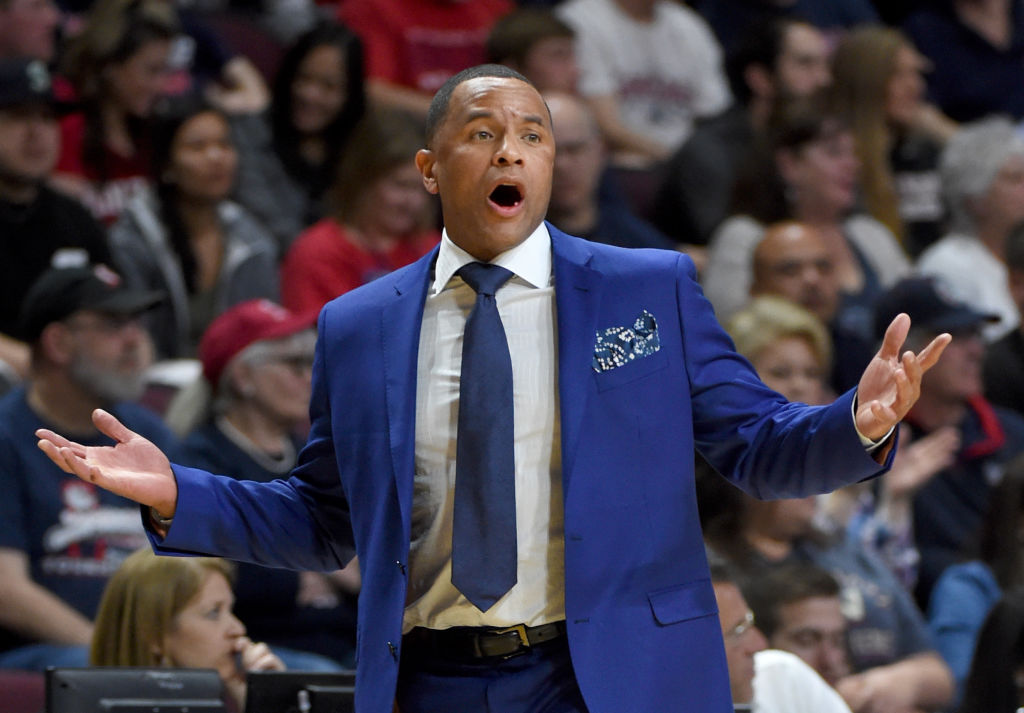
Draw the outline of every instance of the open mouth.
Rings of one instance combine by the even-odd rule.
[[[491,193],[489,198],[493,203],[502,208],[513,208],[519,205],[522,201],[523,197],[521,191],[517,186],[510,184],[500,184]]]

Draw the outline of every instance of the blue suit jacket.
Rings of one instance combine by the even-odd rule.
[[[580,687],[591,713],[732,710],[721,634],[703,548],[693,485],[694,448],[736,484],[756,496],[770,498],[825,492],[884,470],[863,449],[851,421],[851,392],[825,408],[790,404],[763,385],[720,327],[696,282],[692,262],[682,254],[653,250],[632,251],[585,242],[551,229],[556,292],[565,533],[565,601],[570,651]],[[267,484],[239,482],[176,466],[180,497],[174,525],[159,548],[165,552],[201,552],[297,569],[337,569],[356,551],[364,580],[359,604],[357,709],[362,713],[389,713],[394,699],[405,601],[414,462],[415,385],[420,324],[435,253],[328,304],[321,313],[313,382],[311,435],[290,481]],[[611,326],[630,326],[644,309],[657,319],[661,350],[600,374],[592,368],[596,332]]]

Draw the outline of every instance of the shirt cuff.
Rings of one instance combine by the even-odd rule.
[[[857,426],[855,414],[856,414],[857,400],[856,395],[851,404],[851,416],[853,420],[854,427],[862,445],[868,453],[872,453],[888,441],[897,426],[892,426],[884,436],[876,441],[869,438],[862,434]]]

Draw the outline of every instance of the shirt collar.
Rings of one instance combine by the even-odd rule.
[[[534,287],[546,287],[550,284],[552,267],[551,248],[551,240],[546,224],[542,222],[526,240],[495,257],[491,262],[507,269]],[[464,265],[478,260],[451,241],[445,228],[442,234],[442,238],[434,271],[434,278],[430,291],[431,295],[440,293],[459,269]]]

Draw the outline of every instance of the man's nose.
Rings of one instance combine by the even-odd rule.
[[[522,164],[522,154],[517,140],[513,137],[507,135],[501,140],[494,157],[494,161],[496,165]]]

